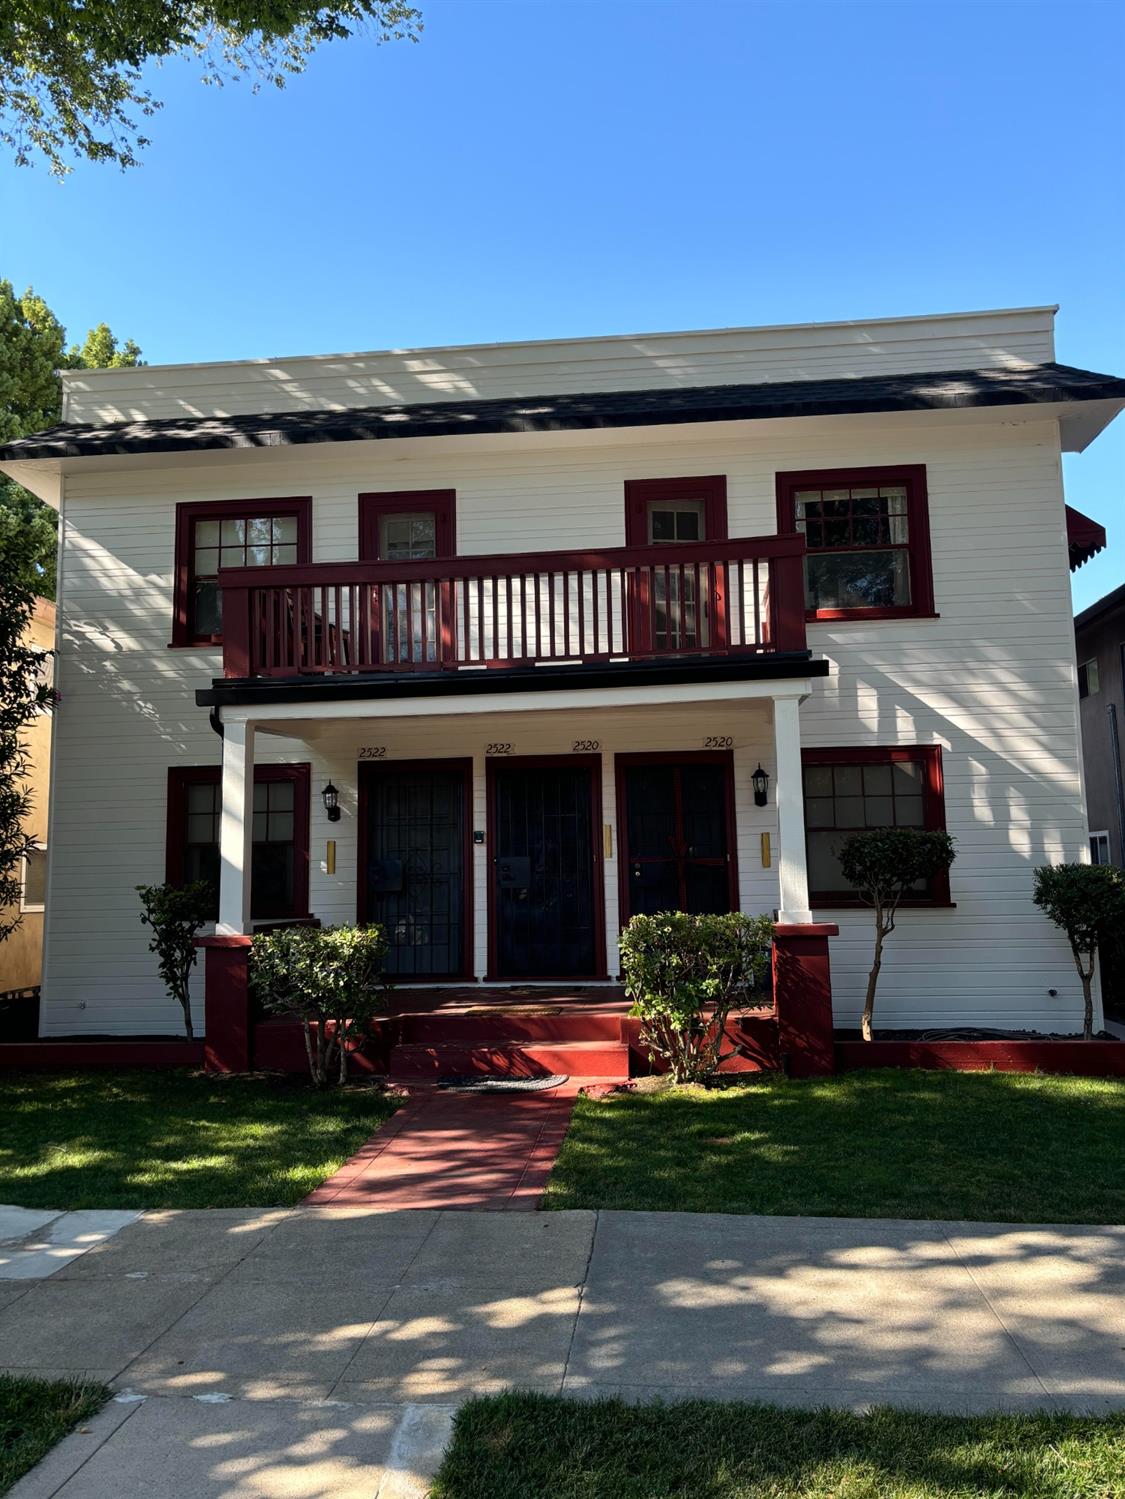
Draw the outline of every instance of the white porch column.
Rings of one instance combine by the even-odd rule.
[[[776,776],[775,787],[778,823],[779,924],[804,925],[813,921],[809,900],[805,831],[799,711],[799,700],[795,697],[774,697],[773,704]]]
[[[224,723],[221,795],[219,917],[215,935],[225,936],[244,935],[251,933],[250,892],[253,833],[254,752],[255,729],[252,722]]]

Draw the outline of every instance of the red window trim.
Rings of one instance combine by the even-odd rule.
[[[191,605],[193,574],[192,530],[196,520],[236,519],[267,514],[271,516],[294,516],[297,520],[297,564],[311,563],[311,496],[278,498],[261,498],[177,503],[176,514],[172,641],[172,648],[222,645],[221,636],[197,637],[191,629]]]
[[[361,493],[358,497],[359,560],[381,561],[379,550],[379,519],[384,515],[430,509],[435,513],[435,542],[437,559],[456,556],[456,489]]]
[[[920,762],[923,767],[923,801],[924,827],[928,830],[946,830],[946,821],[942,751],[940,745],[916,745],[843,748],[806,748],[802,750],[802,768],[815,765],[888,764],[906,761]],[[948,907],[954,904],[951,899],[948,872],[944,872],[935,878],[930,896],[905,897],[901,905],[915,907]],[[810,890],[810,906],[816,908],[869,909],[868,904],[859,897],[836,892]]]
[[[397,976],[397,983],[444,983],[474,981],[474,876],[473,813],[473,758],[455,757],[417,760],[409,759],[360,762],[357,767],[358,799],[357,900],[357,924],[366,925],[369,919],[369,896],[367,876],[369,835],[369,802],[372,782],[382,775],[405,770],[458,772],[463,777],[464,817],[463,842],[462,947],[460,968],[457,974],[414,974]]]
[[[906,487],[912,603],[908,606],[846,609],[806,609],[807,621],[861,619],[936,618],[934,597],[926,467],[923,463],[780,472],[776,473],[777,521],[779,533],[792,533],[796,528],[794,494],[800,489],[901,483]]]
[[[619,856],[618,869],[619,907],[622,927],[632,914],[629,873],[627,770],[630,766],[649,764],[667,764],[710,763],[723,765],[725,772],[725,821],[728,855],[728,889],[729,911],[740,911],[737,826],[735,804],[734,751],[701,751],[630,752],[614,754],[615,782]]]
[[[703,499],[706,534],[706,540],[724,540],[728,538],[727,481],[725,474],[707,476],[624,481],[625,537],[627,546],[648,546],[647,509],[649,503],[656,500]]]
[[[309,915],[310,821],[311,765],[307,762],[290,764],[255,766],[254,783],[290,781],[294,784],[294,889],[292,910],[264,913],[254,919],[304,918]],[[175,886],[183,882],[184,834],[187,787],[192,784],[220,784],[221,766],[172,767],[168,769],[165,880]]]

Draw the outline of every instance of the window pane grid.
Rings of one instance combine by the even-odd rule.
[[[298,522],[295,516],[256,513],[216,520],[196,520],[192,523],[191,544],[191,625],[195,636],[208,637],[221,633],[221,592],[218,586],[218,569],[236,567],[269,567],[295,564],[298,560]]]
[[[841,845],[848,836],[866,831],[890,828],[918,828],[941,825],[940,805],[932,807],[933,792],[929,781],[927,756],[921,753],[915,758],[863,759],[805,764],[803,774],[810,886],[814,897],[832,902],[836,896],[854,899],[856,893],[845,879],[839,861]],[[915,897],[940,897],[940,889],[920,882],[912,888]]]

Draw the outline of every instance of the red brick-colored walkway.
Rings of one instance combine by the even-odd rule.
[[[556,1090],[522,1094],[462,1094],[429,1090],[416,1094],[345,1164],[305,1199],[305,1205],[360,1206],[381,1210],[426,1209],[535,1210],[568,1127],[579,1085],[573,1078]]]

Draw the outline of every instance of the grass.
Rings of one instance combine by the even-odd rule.
[[[96,1413],[109,1397],[109,1391],[104,1386],[77,1381],[49,1381],[0,1375],[0,1495],[7,1494],[18,1479],[29,1470],[59,1441],[84,1420]]]
[[[193,1071],[133,1071],[0,1074],[0,1202],[40,1208],[187,1208],[288,1205],[298,1201],[347,1159],[394,1111],[399,1101],[376,1088],[361,1086],[319,1092],[306,1083],[265,1077],[210,1077]]]
[[[961,1074],[887,1069],[798,1082],[765,1077],[737,1085],[612,1094],[602,1100],[580,1098],[544,1203],[551,1209],[587,1208],[769,1214],[957,1219],[1015,1222],[1115,1223],[1125,1221],[1125,1081],[996,1073]]]
[[[544,1395],[515,1393],[470,1401],[457,1413],[452,1440],[432,1491],[432,1499],[1002,1499],[1110,1499],[1125,1492],[1125,1416],[1099,1418],[1044,1414],[961,1417],[879,1408],[867,1415],[698,1400],[676,1404],[635,1406],[614,1399],[588,1403]]]

